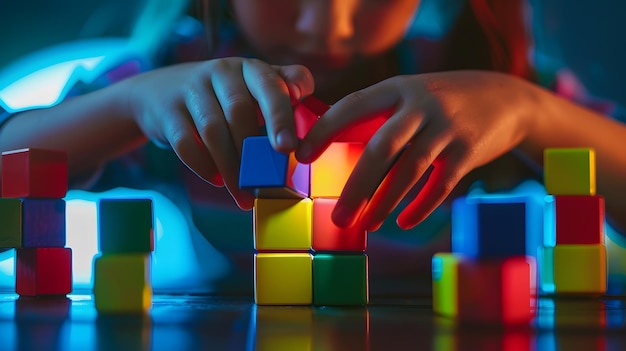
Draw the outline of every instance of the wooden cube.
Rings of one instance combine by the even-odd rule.
[[[302,164],[297,161],[294,153],[287,155],[274,150],[267,136],[254,136],[245,138],[243,142],[239,181],[239,187],[261,198],[304,198],[309,196],[310,164]]]
[[[256,198],[253,212],[254,222],[254,236],[255,240],[254,247],[258,252],[269,251],[308,251],[311,246],[311,229],[312,203],[311,199],[274,199]]]
[[[450,317],[456,316],[458,312],[458,298],[457,296],[459,288],[458,283],[458,266],[459,262],[462,258],[460,254],[446,253],[436,253],[432,259],[432,297],[433,311],[438,314]]]
[[[318,306],[331,305],[366,305],[369,300],[368,273],[368,264],[367,255],[363,254],[315,254],[313,257],[313,303]]]
[[[603,245],[556,245],[554,248],[554,275],[555,293],[560,294],[600,295],[606,293],[607,283],[607,258],[606,247]]]
[[[254,268],[254,279],[255,303],[259,305],[310,305],[312,302],[312,258],[310,254],[306,253],[259,253],[255,255]]]
[[[544,151],[544,183],[549,194],[558,195],[595,195],[596,191],[596,176],[595,153],[594,149],[590,148],[549,148]]]
[[[312,96],[308,96],[294,106],[294,116],[297,138],[303,139],[319,118],[322,115],[329,109],[329,106],[321,101]]]
[[[0,248],[18,248],[22,246],[22,203],[21,199],[13,198],[0,198]]]
[[[68,175],[67,154],[63,151],[33,148],[26,148],[17,150],[7,151],[2,153],[2,197],[13,198],[27,197],[34,198],[62,198],[66,195],[68,187]]]
[[[152,305],[151,262],[150,253],[136,253],[134,254],[100,254],[94,258],[94,283],[93,292],[97,311],[101,313],[121,313],[140,314],[149,311]]]
[[[16,260],[16,293],[23,296],[47,296],[64,295],[69,294],[72,290],[72,252],[70,248],[24,248],[17,249]]]
[[[360,143],[344,142],[335,142],[330,144],[326,150],[311,165],[311,186],[310,197],[314,198],[318,197],[333,198],[339,197],[349,177],[364,149],[364,144]]]
[[[452,251],[471,258],[503,258],[513,256],[525,256],[528,250],[527,243],[530,233],[526,214],[527,203],[524,198],[518,197],[460,197],[453,202],[452,213]],[[537,237],[537,245],[542,241]]]
[[[66,202],[62,199],[35,199],[27,198],[22,200],[22,247],[26,248],[33,247],[64,247],[66,243]]]
[[[536,314],[536,263],[534,258],[522,256],[503,259],[479,260],[466,259],[458,262],[458,319],[463,322],[493,324],[525,324],[530,322]]]
[[[555,226],[556,245],[566,244],[581,245],[579,244],[591,245],[604,243],[604,224],[605,216],[604,197],[597,195],[594,196],[582,195],[577,196],[561,195],[554,196]]]
[[[105,254],[124,253],[148,253],[154,251],[154,232],[152,199],[121,199],[101,199],[99,203],[98,212],[99,242],[99,251]]]
[[[346,228],[341,228],[335,225],[331,218],[331,214],[338,199],[326,198],[317,198],[313,200],[312,229],[312,249],[317,252],[331,251],[332,252],[364,252],[366,249],[367,235],[367,231],[357,226]]]

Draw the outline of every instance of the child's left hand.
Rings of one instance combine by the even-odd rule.
[[[457,71],[441,73],[394,77],[347,96],[336,103],[321,117],[304,139],[296,153],[300,162],[312,162],[334,140],[352,127],[384,112],[389,116],[371,138],[345,187],[333,214],[333,221],[340,226],[350,226],[358,222],[370,231],[376,230],[391,212],[418,182],[432,164],[434,168],[425,185],[398,216],[397,223],[402,228],[408,229],[418,224],[443,202],[461,179],[472,170],[491,161],[515,147],[524,139],[531,123],[534,110],[532,102],[534,86],[520,79],[500,73],[473,71]]]

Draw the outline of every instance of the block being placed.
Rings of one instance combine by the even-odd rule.
[[[294,106],[294,115],[297,138],[303,139],[319,118],[322,115],[329,109],[329,106],[312,96],[309,96]]]
[[[94,257],[94,283],[93,292],[97,311],[101,313],[144,313],[149,311],[152,305],[151,260],[149,253],[137,253],[133,254],[102,254]]]
[[[555,293],[560,294],[600,295],[606,293],[607,283],[607,254],[605,245],[556,245],[554,248],[554,277]]]
[[[148,253],[154,251],[154,240],[153,207],[151,199],[128,199],[120,198],[118,199],[101,199],[98,206],[99,247],[99,251],[105,254],[122,253]]]
[[[53,296],[69,294],[72,290],[72,252],[70,248],[23,248],[17,249],[16,258],[16,293],[22,296]]]
[[[465,322],[492,324],[526,324],[533,320],[536,314],[536,262],[534,258],[525,256],[518,256],[503,259],[463,260],[458,261],[458,317],[460,321]]]
[[[455,317],[458,312],[458,298],[457,296],[459,288],[458,283],[458,266],[459,262],[462,258],[459,254],[449,253],[436,253],[432,259],[432,285],[433,311],[438,314],[450,317]]]
[[[68,175],[67,156],[65,151],[31,148],[2,152],[2,197],[11,198],[61,198],[65,197],[68,187]]]
[[[532,196],[518,195],[486,195],[484,196],[461,197],[454,200],[452,212],[452,251],[471,258],[501,258],[528,255],[536,258],[538,248],[543,244],[543,204]]]
[[[595,195],[596,191],[596,182],[595,153],[594,149],[588,148],[549,148],[544,151],[544,182],[547,192],[554,195]]]
[[[313,303],[318,306],[333,305],[366,305],[369,300],[368,273],[368,262],[367,255],[363,254],[328,254],[316,253],[313,257]]]
[[[253,211],[254,225],[254,247],[258,252],[279,251],[307,251],[311,248],[312,212],[312,200],[307,198],[303,199],[276,199],[256,198]]]
[[[243,144],[240,171],[239,187],[251,193],[260,198],[304,198],[309,196],[310,165],[299,163],[295,158],[295,153],[284,154],[274,150],[267,136],[254,136],[245,138]]]
[[[317,198],[313,200],[312,227],[312,249],[317,252],[325,251],[338,252],[364,252],[366,249],[367,231],[356,226],[347,228],[341,228],[337,226],[332,222],[331,215],[333,209],[337,201],[335,198]]]
[[[0,248],[18,248],[22,246],[22,200],[15,198],[0,198]]]
[[[326,150],[311,164],[311,192],[310,196],[313,198],[321,197],[330,198],[338,198],[340,195],[348,179],[360,157],[364,149],[364,144],[360,143],[344,142],[335,142],[330,144]]]
[[[312,291],[312,256],[307,253],[259,253],[255,255],[254,266],[254,281],[255,303],[259,305],[309,305],[313,302]]]

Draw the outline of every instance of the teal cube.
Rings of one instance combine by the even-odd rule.
[[[108,254],[125,253],[148,253],[154,251],[154,232],[152,199],[103,199],[99,201],[98,216],[99,240],[99,248],[100,252]]]
[[[15,198],[0,198],[0,248],[18,248],[22,247],[22,200]]]
[[[354,255],[350,254],[317,254],[313,256],[313,304],[318,306],[331,305],[366,305],[369,299],[368,280],[368,264],[367,255],[363,254]]]

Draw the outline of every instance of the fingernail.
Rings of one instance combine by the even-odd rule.
[[[285,130],[280,130],[276,137],[276,143],[278,147],[284,150],[292,150],[296,148],[297,144],[297,142],[293,135],[289,131]]]
[[[332,213],[332,219],[334,223],[338,226],[342,228],[349,227],[352,223],[352,219],[350,218],[352,214],[352,213],[349,209],[344,206],[336,206]]]
[[[374,232],[378,230],[382,226],[382,222],[375,222],[377,223],[372,223],[368,224],[367,228],[365,229],[369,232]]]
[[[211,178],[209,182],[213,185],[217,187],[223,187],[224,185],[223,179],[220,173],[217,174]]]
[[[294,84],[289,84],[288,87],[289,92],[291,100],[294,101],[299,101],[301,97],[301,91],[299,86]]]

